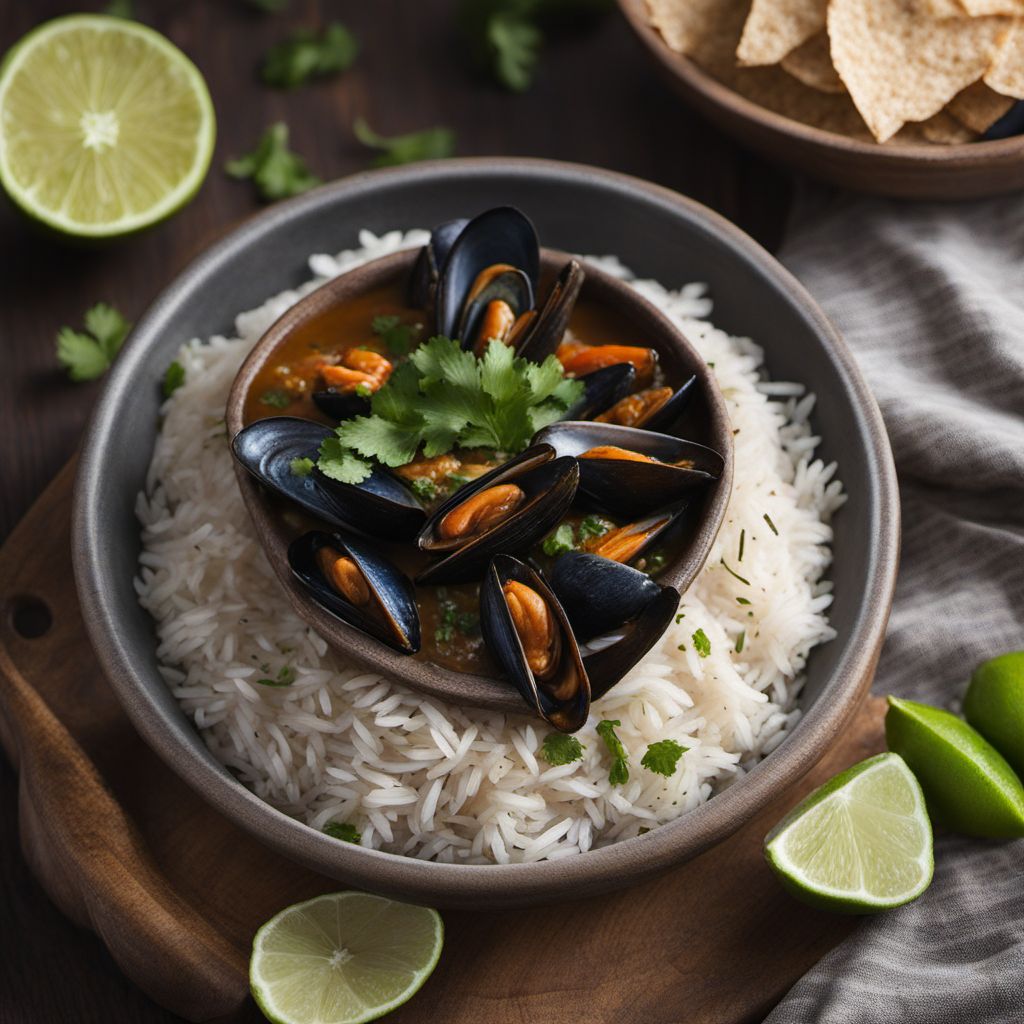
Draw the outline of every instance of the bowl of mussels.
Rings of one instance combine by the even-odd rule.
[[[727,505],[732,473],[732,439],[725,407],[709,369],[676,326],[628,285],[579,259],[541,246],[532,222],[514,207],[499,207],[439,225],[421,249],[390,254],[336,277],[292,306],[262,337],[236,376],[225,415],[240,486],[265,550],[294,608],[331,646],[423,692],[470,705],[536,715],[558,730],[573,732],[584,724],[590,709],[660,638],[709,552]]]

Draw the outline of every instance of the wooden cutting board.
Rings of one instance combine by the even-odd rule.
[[[292,902],[339,886],[280,857],[225,820],[173,774],[139,739],[97,665],[85,634],[71,575],[69,522],[73,464],[58,476],[0,550],[0,740],[20,775],[20,838],[26,859],[54,902],[74,921],[97,932],[126,974],[161,1005],[191,1020],[262,1020],[248,996],[246,972],[250,939],[261,922]],[[805,793],[841,768],[883,749],[883,701],[872,697],[823,762],[749,825],[709,853],[651,882],[612,895],[533,910],[445,913],[446,947],[436,972],[416,998],[389,1018],[396,1024],[443,1021],[447,1024],[503,1024],[522,1021],[723,1024],[760,1020],[803,973],[856,927],[856,920],[806,909],[782,892],[760,857],[763,834]]]

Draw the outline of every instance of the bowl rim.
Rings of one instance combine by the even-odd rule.
[[[138,322],[113,369],[86,432],[76,478],[72,518],[73,566],[84,621],[98,660],[131,721],[149,745],[191,788],[236,824],[283,855],[325,875],[373,890],[448,907],[523,906],[621,887],[623,876],[639,881],[699,854],[737,830],[776,796],[811,769],[867,695],[882,643],[895,588],[899,543],[899,502],[894,463],[881,414],[845,343],[803,286],[753,239],[717,213],[669,189],[617,172],[543,158],[456,158],[359,173],[278,204],[248,219],[189,263],[159,295]],[[468,181],[488,178],[538,180],[566,186],[593,185],[690,221],[695,232],[714,236],[786,294],[816,332],[854,401],[854,417],[859,434],[866,438],[870,477],[866,497],[878,529],[866,554],[871,579],[851,631],[860,642],[848,645],[822,692],[789,738],[735,785],[672,822],[637,837],[561,860],[501,865],[460,865],[431,862],[338,842],[279,810],[253,793],[196,744],[185,744],[141,679],[132,648],[119,630],[101,545],[105,439],[117,430],[117,408],[144,367],[149,347],[172,323],[179,295],[201,285],[207,276],[230,262],[238,251],[301,214],[331,205],[336,196],[367,197],[386,189],[433,180]]]
[[[395,652],[355,627],[340,621],[310,598],[291,572],[286,551],[294,532],[284,525],[267,493],[235,459],[234,472],[247,511],[277,579],[296,613],[330,644],[367,667],[378,670],[425,695],[464,705],[520,715],[532,712],[519,693],[509,682],[468,672],[457,672],[435,663]],[[676,557],[658,577],[658,582],[684,592],[702,570],[724,521],[732,487],[734,467],[734,445],[728,411],[715,376],[681,329],[660,309],[625,282],[580,258],[585,275],[583,290],[598,293],[593,300],[624,315],[648,343],[682,364],[682,376],[695,375],[708,410],[708,443],[724,457],[723,474],[698,494],[702,519]],[[372,259],[326,281],[285,310],[259,338],[234,376],[226,403],[225,422],[232,439],[243,428],[247,395],[255,378],[292,331],[313,321],[352,297],[389,282],[412,269],[417,250],[407,248]],[[575,256],[545,246],[540,250],[541,270],[553,272]]]
[[[753,125],[818,148],[894,166],[918,166],[935,163],[956,164],[964,168],[1020,159],[1024,154],[1024,134],[1002,139],[980,139],[972,142],[947,145],[867,142],[808,125],[768,109],[743,96],[716,79],[688,57],[673,50],[646,16],[646,0],[616,0],[620,10],[636,36],[666,72],[691,92],[698,94],[712,105],[724,108],[748,125]]]

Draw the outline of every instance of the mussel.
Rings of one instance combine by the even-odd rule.
[[[529,705],[557,730],[574,733],[586,722],[590,704],[590,685],[577,642],[565,612],[555,595],[539,574],[521,561],[508,555],[496,555],[490,563],[480,589],[481,629],[489,651]]]
[[[579,377],[609,366],[626,363],[632,366],[636,372],[638,385],[645,387],[652,381],[658,360],[657,352],[649,347],[615,344],[592,345],[575,339],[564,341],[559,344],[555,353],[568,376]]]
[[[634,387],[636,376],[634,368],[628,364],[618,364],[598,370],[578,379],[584,387],[584,392],[578,401],[569,407],[562,419],[567,420],[587,420],[592,419],[627,395]]]
[[[569,552],[557,558],[550,576],[551,587],[566,614],[578,643],[584,643],[611,633],[622,633],[612,643],[601,645],[590,654],[584,650],[583,661],[590,681],[592,699],[596,700],[618,682],[650,649],[664,633],[678,607],[680,595],[673,587],[659,585],[645,574],[628,566],[593,554]]]
[[[680,499],[688,492],[721,477],[725,464],[721,454],[701,444],[644,429],[582,421],[564,421],[545,428],[534,437],[533,443],[552,445],[558,456],[576,456],[580,469],[579,490],[598,504],[621,515],[637,516]]]
[[[412,582],[370,545],[348,535],[313,531],[300,536],[288,548],[288,558],[291,569],[319,605],[335,616],[404,654],[414,654],[421,648],[420,623]]]
[[[435,295],[441,270],[445,263],[452,246],[469,222],[465,217],[442,223],[433,229],[428,243],[420,250],[410,278],[408,292],[408,302],[412,308],[424,310],[430,316],[434,310]]]
[[[478,578],[492,556],[499,551],[509,552],[525,550],[557,524],[571,505],[578,484],[579,470],[574,458],[557,458],[549,445],[534,445],[517,457],[463,486],[437,508],[420,530],[418,541],[421,550],[443,556],[416,576],[418,583],[458,582]]]
[[[236,460],[262,484],[331,525],[390,539],[404,539],[415,535],[425,521],[425,512],[411,491],[392,474],[383,468],[375,467],[370,477],[358,484],[345,484],[328,478],[315,467],[300,466],[301,460],[316,462],[321,443],[334,432],[325,425],[297,417],[273,416],[251,423],[236,434],[231,445]]]
[[[555,352],[564,335],[584,281],[585,273],[577,260],[570,260],[559,273],[542,306],[532,317],[526,320],[518,331],[514,331],[508,341],[515,349],[518,356],[537,362],[541,362]]]
[[[670,387],[651,387],[622,398],[595,417],[595,421],[660,431],[667,430],[684,412],[696,387],[697,378],[694,374],[675,391]]]
[[[665,543],[671,531],[682,524],[689,503],[684,500],[631,522],[614,528],[603,534],[585,539],[581,546],[581,551],[624,564],[634,563],[648,552],[655,543]]]
[[[324,386],[312,393],[313,401],[324,414],[337,422],[370,412],[370,395],[386,383],[393,370],[393,364],[385,357],[371,350],[354,348],[346,351],[338,364],[325,363],[318,372]]]

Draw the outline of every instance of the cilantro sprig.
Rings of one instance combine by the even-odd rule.
[[[609,782],[613,785],[623,785],[629,780],[628,753],[615,732],[615,728],[621,726],[621,720],[603,720],[596,725],[597,732],[604,742],[613,759],[609,772]]]
[[[666,739],[650,744],[641,761],[641,766],[648,770],[666,777],[670,777],[675,774],[679,761],[688,748],[671,739]]]
[[[358,41],[343,24],[334,21],[321,32],[308,29],[299,29],[271,48],[264,59],[261,70],[261,78],[268,86],[284,89],[291,89],[306,83],[309,79],[325,77],[343,72],[351,66],[360,51]]]
[[[300,194],[320,184],[321,180],[311,173],[302,157],[288,149],[289,130],[285,122],[277,122],[268,128],[253,151],[239,158],[228,161],[225,166],[226,172],[235,179],[252,179],[261,199],[268,202]]]
[[[572,763],[583,758],[584,745],[574,736],[556,732],[548,735],[543,742],[540,755],[552,766],[560,766]]]
[[[58,360],[67,368],[71,380],[78,382],[95,380],[107,370],[123,344],[131,325],[116,308],[101,302],[89,309],[84,316],[85,331],[76,331],[69,327],[62,327],[58,333],[56,351]]]
[[[354,844],[358,844],[361,840],[361,834],[352,823],[332,822],[327,823],[323,828],[323,832],[336,839]]]
[[[355,119],[353,130],[358,141],[368,148],[379,151],[374,160],[374,166],[380,167],[399,165],[433,159],[444,159],[452,156],[455,152],[456,138],[455,132],[447,127],[437,126],[414,132],[393,136],[384,136],[374,131],[363,117]]]
[[[524,449],[535,432],[560,418],[582,391],[583,384],[565,377],[560,362],[552,355],[541,365],[516,356],[508,345],[490,344],[482,358],[462,349],[458,342],[438,335],[416,349],[371,398],[371,415],[344,420],[321,445],[317,465],[325,475],[344,483],[358,483],[370,476],[374,459],[387,466],[397,467],[410,463],[420,449],[429,459],[461,446],[514,453]]]

